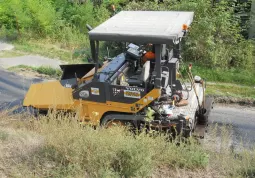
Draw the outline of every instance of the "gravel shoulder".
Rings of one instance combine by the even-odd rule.
[[[6,69],[12,67],[20,65],[24,65],[34,67],[46,66],[50,66],[51,68],[60,69],[59,65],[64,64],[66,64],[67,63],[57,59],[52,59],[44,57],[37,55],[26,55],[22,56],[4,57],[0,58],[0,66]],[[14,50],[14,46],[10,44],[5,43],[0,41],[0,52],[2,52]]]
[[[50,66],[51,68],[60,69],[59,65],[64,64],[64,62],[59,60],[47,58],[45,57],[34,55],[27,55],[25,56],[12,57],[6,58],[0,58],[0,66],[4,68],[8,68],[20,65],[24,65],[34,67],[46,66]]]
[[[0,41],[0,51],[5,51],[14,49],[14,46],[10,44],[5,43]]]

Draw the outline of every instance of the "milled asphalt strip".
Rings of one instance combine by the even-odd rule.
[[[8,71],[5,69],[7,68],[19,65],[25,65],[34,67],[47,66],[51,67],[52,68],[60,69],[59,65],[61,64],[65,64],[65,62],[56,59],[52,59],[36,55],[25,55],[27,56],[23,56],[4,58],[0,58],[0,110],[4,108],[6,108],[6,106],[10,107],[18,105],[21,106],[25,95],[31,84],[40,82],[44,81],[42,79],[38,79],[34,78],[30,79],[24,77]],[[0,41],[0,52],[14,49],[14,46]]]
[[[44,67],[49,67],[57,69],[60,69],[59,65],[65,63],[62,61],[54,59],[50,59],[45,57],[34,55],[25,55],[27,56],[22,56],[7,58],[0,58],[0,66],[5,67],[3,68],[15,67],[13,66],[23,65],[35,67],[46,66]]]
[[[23,99],[29,87],[32,83],[35,83],[43,81],[44,80],[38,79],[25,79],[24,77],[14,74],[16,73],[6,71],[6,70],[0,67],[0,103],[8,102],[12,102],[18,99]]]
[[[0,66],[6,68],[7,68],[20,65],[25,65],[34,67],[47,66],[52,67],[50,68],[60,69],[59,65],[64,64],[66,64],[66,62],[64,62],[58,59],[52,59],[45,57],[44,57],[37,55],[27,55],[23,56],[13,57],[4,58],[0,58]],[[1,41],[0,42],[0,52],[3,51],[10,51],[14,49],[14,46],[10,44],[5,43]]]
[[[255,143],[255,136],[254,138],[255,132],[255,108],[253,107],[247,108],[249,107],[236,106],[228,105],[230,106],[224,105],[215,105],[217,106],[213,109],[209,119],[211,124],[213,123],[215,124],[217,123],[221,127],[225,125],[231,125],[232,127],[229,131],[234,134],[233,135],[232,139],[233,143],[232,143],[234,147],[241,147],[240,142],[243,141],[244,146],[247,147],[253,146]]]
[[[12,85],[8,85],[11,83],[7,83],[1,82],[2,79],[0,78],[0,88],[1,94],[5,94],[8,95],[8,93],[12,93],[12,95],[9,95],[15,98],[16,97],[18,97],[22,95],[24,96],[26,90],[24,89],[26,88],[20,87],[16,87]],[[7,89],[8,87],[8,91]]]

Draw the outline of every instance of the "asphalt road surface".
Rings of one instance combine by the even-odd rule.
[[[45,57],[44,57],[37,55],[24,55],[26,56],[22,56],[10,57],[6,58],[4,57],[0,58],[0,66],[4,68],[7,68],[20,65],[25,65],[35,67],[45,66],[49,66],[53,68],[60,69],[59,65],[61,64],[65,64],[67,63],[57,59],[52,59]],[[14,46],[10,44],[5,43],[0,41],[0,52],[9,51],[13,50],[14,48]]]
[[[216,123],[219,127],[223,127],[228,128],[230,134],[232,138],[232,144],[233,148],[239,148],[243,146],[251,148],[255,146],[255,107],[242,106],[236,105],[229,105],[217,104],[212,111],[210,117],[209,121],[209,125],[213,127]]]
[[[225,125],[231,126],[230,131],[233,135],[233,145],[235,146],[239,144],[241,139],[244,140],[245,145],[248,146],[255,144],[255,108],[249,107],[245,107],[234,105],[221,105],[217,104],[214,108],[211,113],[210,118],[210,125],[218,124],[221,128],[224,124]],[[24,96],[30,85],[30,84],[35,83],[43,81],[39,79],[27,79],[21,76],[16,75],[15,73],[9,72],[2,68],[0,68],[0,107],[7,104],[8,107],[14,106],[21,103]]]
[[[18,75],[12,72],[7,71],[4,69],[0,67],[0,109],[1,107],[2,106],[7,105],[10,107],[14,106],[21,102],[25,95],[29,87],[32,83],[35,83],[43,81],[42,79],[28,79]]]

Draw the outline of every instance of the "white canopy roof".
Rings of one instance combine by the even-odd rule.
[[[172,11],[122,11],[117,14],[95,28],[89,31],[89,36],[90,40],[109,41],[116,41],[131,42],[144,43],[165,44],[169,44],[173,41],[184,35],[182,28],[183,24],[190,26],[193,20],[194,12]]]

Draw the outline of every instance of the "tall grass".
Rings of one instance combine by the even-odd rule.
[[[239,84],[244,85],[253,86],[255,83],[255,71],[252,71],[235,68],[222,70],[223,69],[214,69],[206,67],[202,67],[201,65],[197,65],[193,67],[193,72],[208,79],[209,81],[226,82]]]
[[[208,155],[197,145],[193,143],[187,147],[185,144],[177,145],[166,142],[164,137],[159,137],[153,138],[145,134],[137,135],[135,136],[123,128],[118,127],[111,129],[99,129],[95,130],[90,127],[82,127],[72,118],[58,116],[56,119],[41,118],[42,120],[34,125],[36,129],[35,131],[45,136],[46,143],[46,147],[44,147],[43,156],[50,155],[50,159],[52,159],[63,168],[73,167],[71,168],[75,170],[74,172],[86,171],[92,177],[110,176],[111,175],[129,177],[144,177],[150,175],[155,167],[162,164],[171,166],[175,166],[185,168],[203,168],[207,166],[208,160]],[[50,116],[51,118],[55,118],[55,116]]]
[[[189,143],[178,142],[167,142],[165,136],[151,136],[144,133],[137,135],[131,134],[126,128],[116,127],[108,129],[98,128],[96,130],[88,126],[81,126],[74,117],[70,117],[67,115],[57,115],[51,113],[47,116],[43,116],[36,120],[20,116],[15,116],[24,119],[9,120],[8,129],[6,129],[6,120],[7,116],[2,115],[0,125],[0,133],[4,133],[1,140],[0,149],[4,147],[6,148],[2,154],[6,152],[12,151],[14,156],[12,158],[2,157],[0,165],[6,164],[11,165],[11,169],[4,168],[4,173],[11,175],[18,175],[17,177],[55,177],[146,177],[159,174],[158,171],[162,171],[163,177],[174,177],[191,175],[196,176],[201,175],[201,171],[207,177],[213,176],[240,177],[254,175],[255,157],[255,151],[244,149],[235,154],[229,147],[230,137],[228,129],[220,129],[222,135],[218,137],[219,130],[212,129],[210,138],[202,144],[198,144],[194,139],[190,139]],[[13,145],[7,149],[5,145]],[[19,151],[28,149],[25,153]],[[3,127],[4,123],[5,129]]]
[[[228,69],[214,68],[206,66],[200,63],[196,63],[190,62],[193,64],[192,67],[192,72],[194,75],[198,75],[207,80],[208,81],[215,82],[234,83],[240,85],[254,86],[255,82],[255,71],[253,70],[245,70],[241,68],[230,68]],[[183,75],[186,75],[187,72],[185,71],[188,65],[188,62],[184,61],[186,62],[181,66],[181,68]]]

